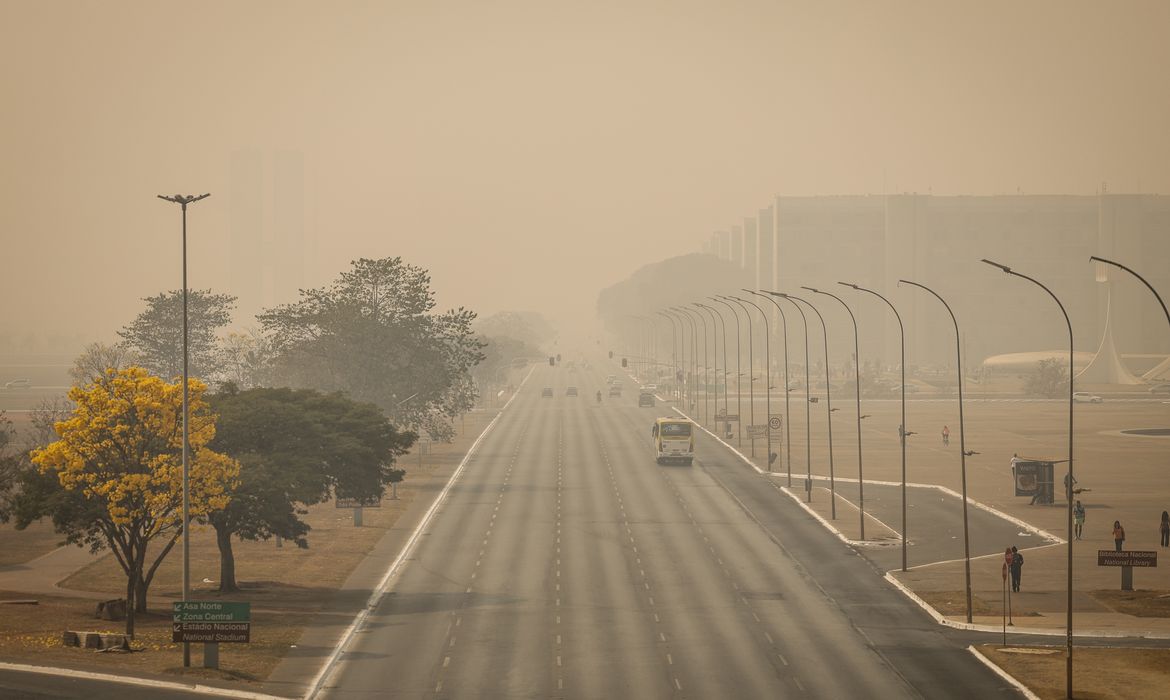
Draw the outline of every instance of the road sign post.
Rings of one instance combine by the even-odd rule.
[[[204,642],[204,668],[218,668],[219,658],[218,643],[250,643],[250,602],[200,601],[181,601],[173,603],[172,632],[172,642],[179,643]]]
[[[1121,591],[1133,591],[1133,567],[1148,568],[1157,568],[1157,551],[1150,551],[1130,550],[1126,551],[1104,550],[1098,550],[1098,566],[1115,566],[1121,568]]]

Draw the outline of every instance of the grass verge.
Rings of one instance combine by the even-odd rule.
[[[1126,648],[1082,648],[1074,648],[1073,685],[1075,697],[1086,700],[1158,700],[1166,697],[1166,690],[1170,685],[1170,649]],[[1022,683],[1043,700],[1060,700],[1066,697],[1066,661],[1063,647],[1001,647],[997,645],[981,645],[976,648],[990,660]]]

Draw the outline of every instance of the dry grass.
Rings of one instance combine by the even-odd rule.
[[[1157,700],[1166,697],[1166,690],[1170,685],[1170,649],[1116,648],[1074,648],[1073,685],[1075,697],[1088,700]],[[1005,650],[997,645],[980,645],[978,650],[1001,668],[1021,682],[1044,700],[1058,700],[1066,697],[1066,661],[1062,648],[1039,648],[1009,647]]]
[[[26,530],[16,530],[11,523],[0,525],[0,566],[8,566],[22,564],[52,551],[57,548],[65,537],[55,533],[50,522],[32,523]]]
[[[1137,590],[1131,591],[1109,590],[1098,590],[1088,592],[1095,599],[1115,612],[1141,617],[1170,617],[1170,591],[1160,590]]]
[[[301,634],[310,614],[328,601],[354,568],[398,520],[414,499],[435,494],[430,476],[451,471],[494,414],[478,413],[467,416],[464,433],[451,445],[433,445],[420,466],[417,452],[400,460],[408,475],[398,488],[399,500],[385,499],[381,508],[363,510],[363,527],[353,527],[353,510],[335,508],[333,502],[314,506],[305,518],[311,525],[308,550],[288,544],[278,549],[273,542],[233,542],[240,593],[225,594],[222,598],[253,602],[251,643],[220,645],[220,671],[181,667],[181,645],[171,644],[170,602],[181,597],[181,554],[177,546],[162,564],[150,590],[150,613],[138,618],[136,645],[143,652],[127,654],[99,653],[62,646],[60,639],[64,629],[122,632],[124,623],[97,620],[93,616],[95,601],[78,598],[39,596],[39,605],[0,605],[0,659],[120,672],[171,673],[248,681],[264,681]],[[196,598],[218,599],[219,559],[212,528],[191,531],[191,582]],[[106,556],[79,570],[60,584],[63,588],[123,595],[124,575],[111,556]],[[50,550],[59,539],[48,527],[35,531],[31,528],[25,532],[0,531],[0,551],[6,551],[9,537],[27,559]],[[29,594],[0,592],[0,599],[33,598]],[[196,650],[192,664],[201,663]]]

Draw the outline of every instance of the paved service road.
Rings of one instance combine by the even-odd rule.
[[[472,458],[378,608],[354,638],[321,692],[329,698],[514,698],[791,698],[1016,697],[1012,689],[880,579],[880,572],[824,530],[787,497],[703,436],[694,467],[657,466],[648,439],[652,418],[670,409],[636,409],[636,391],[598,405],[593,398],[602,377],[540,366]],[[580,398],[564,396],[567,385],[581,386]],[[542,386],[554,387],[553,398],[541,398]]]

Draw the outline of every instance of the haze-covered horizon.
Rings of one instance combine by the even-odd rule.
[[[592,322],[598,291],[649,263],[696,250],[701,240],[766,206],[774,195],[878,194],[908,191],[948,194],[1170,192],[1170,99],[1163,74],[1170,61],[1170,6],[1158,2],[986,4],[773,3],[333,3],[277,2],[184,4],[134,1],[114,4],[9,2],[0,7],[0,55],[6,100],[0,217],[7,262],[1,284],[5,332],[108,339],[142,309],[141,298],[179,287],[179,210],[155,194],[212,192],[190,210],[190,286],[241,295],[236,326],[249,326],[257,309],[295,300],[296,288],[326,286],[355,258],[396,256],[430,271],[440,308],[466,306],[484,315],[515,309]],[[257,260],[300,260],[301,271],[257,268],[259,294],[243,294],[238,282],[247,276],[232,254],[253,229]],[[259,164],[253,219],[241,218],[240,156]],[[289,154],[301,165],[299,181],[281,195],[277,160]],[[301,250],[287,250],[282,225],[300,230]]]

